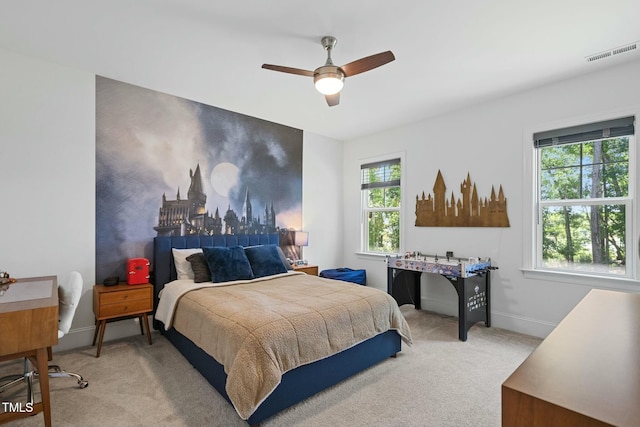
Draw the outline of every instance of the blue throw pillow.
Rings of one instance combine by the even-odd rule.
[[[281,273],[286,273],[287,269],[280,257],[277,246],[273,245],[263,245],[261,246],[256,246],[248,247],[244,249],[254,275],[256,278],[268,276]]]
[[[217,283],[238,280],[245,280],[254,278],[252,270],[244,250],[240,245],[233,247],[206,247],[202,248],[207,264],[211,273],[212,282]]]

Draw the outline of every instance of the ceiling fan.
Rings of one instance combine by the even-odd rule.
[[[289,67],[267,64],[263,64],[261,68],[304,76],[313,77],[315,86],[318,91],[324,95],[329,106],[334,106],[339,104],[340,94],[344,84],[344,78],[353,76],[376,68],[395,60],[395,57],[391,51],[387,51],[356,60],[345,65],[339,66],[334,65],[331,58],[331,53],[337,42],[337,38],[330,36],[326,36],[321,39],[321,43],[323,47],[327,52],[327,59],[324,65],[317,68],[313,71]]]

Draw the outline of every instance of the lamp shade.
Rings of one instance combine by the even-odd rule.
[[[315,86],[318,91],[319,92],[324,95],[332,95],[337,93],[341,91],[343,87],[343,80],[333,77],[326,77],[321,79],[320,79],[315,82]]]
[[[314,72],[314,85],[319,92],[324,95],[333,95],[341,91],[344,85],[344,75],[336,66],[330,65],[326,65],[319,68]]]
[[[297,231],[296,230],[294,238],[294,242],[295,246],[308,246],[308,242],[309,232]]]

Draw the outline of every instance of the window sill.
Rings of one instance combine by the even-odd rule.
[[[372,252],[363,252],[357,251],[359,252],[355,252],[356,256],[367,259],[374,259],[378,260],[382,259],[386,259],[387,256],[391,256],[395,254],[391,254]]]
[[[627,278],[608,277],[556,271],[527,269],[521,269],[525,278],[530,279],[552,281],[586,286],[594,288],[630,291],[637,292],[640,288],[640,281]]]

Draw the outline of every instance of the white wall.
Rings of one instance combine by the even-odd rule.
[[[303,230],[309,231],[309,246],[303,248],[303,256],[309,263],[318,265],[320,270],[334,268],[341,263],[343,257],[342,234],[343,229],[342,206],[342,154],[343,146],[342,142],[304,131],[303,162]]]
[[[61,340],[57,350],[90,345],[93,337],[94,327],[92,287],[95,279],[95,75],[0,49],[0,269],[10,272],[13,277],[29,277],[55,274],[60,281],[65,280],[71,270],[79,270],[84,280],[84,291],[70,333]],[[310,234],[310,245],[304,249],[304,256],[322,269],[335,265],[342,255],[341,235],[342,227],[342,144],[334,140],[305,132],[303,151],[303,226]],[[139,328],[134,319],[109,324],[105,334],[105,341],[124,336],[139,334]]]
[[[93,75],[9,52],[0,49],[0,206],[0,267],[15,277],[29,277],[45,275],[57,275],[59,280],[65,280],[71,270],[78,270],[84,278],[84,288],[74,327],[93,331],[92,289],[95,266],[95,94]]]
[[[404,207],[404,250],[443,254],[450,250],[461,256],[489,256],[499,268],[492,276],[492,324],[496,326],[542,337],[546,336],[592,287],[585,285],[525,279],[521,271],[523,264],[523,235],[530,229],[523,221],[523,163],[525,144],[522,133],[534,126],[585,116],[605,114],[628,108],[638,109],[640,102],[640,60],[605,70],[543,87],[395,129],[347,142],[344,151],[344,178],[345,264],[353,268],[367,268],[368,284],[386,290],[386,265],[382,259],[358,255],[360,222],[359,159],[404,150],[406,158],[403,187]],[[414,227],[415,196],[432,193],[438,169],[442,172],[447,188],[447,196],[460,196],[459,186],[469,172],[481,197],[489,196],[493,185],[497,191],[501,184],[508,202],[509,228],[460,228]],[[422,275],[422,307],[446,314],[457,315],[457,298],[454,288],[444,279],[434,275]]]

